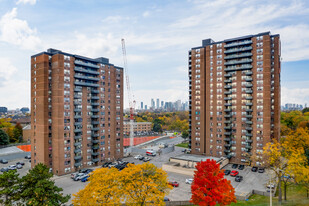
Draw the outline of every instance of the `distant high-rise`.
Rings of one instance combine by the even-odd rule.
[[[93,165],[98,165],[106,161],[112,161],[123,157],[123,69],[110,63],[108,59],[102,57],[94,59],[72,54],[66,53],[59,50],[50,49],[46,52],[42,52],[31,57],[31,127],[32,131],[31,140],[31,166],[33,167],[39,163],[43,163],[53,169],[54,174],[61,175],[75,171]]]
[[[161,107],[163,110],[164,106],[164,101],[161,101]]]
[[[147,110],[147,105],[145,105],[145,110]]]
[[[225,156],[229,158],[232,163],[245,163],[249,162],[248,155],[256,155],[257,159],[262,159],[263,147],[274,139],[278,140],[280,136],[280,41],[279,35],[271,35],[270,32],[263,33],[234,38],[218,42],[209,39],[203,40],[202,46],[193,48],[189,52],[189,125],[190,139],[189,144],[193,154],[203,154],[218,157]],[[261,160],[253,163],[259,165]]]
[[[0,107],[0,113],[7,113],[8,111],[7,107]]]
[[[153,99],[151,99],[151,109],[155,109],[155,100]]]
[[[141,110],[143,110],[143,102],[141,102]]]
[[[160,105],[159,97],[156,101],[156,105],[158,110],[160,107],[159,103]]]

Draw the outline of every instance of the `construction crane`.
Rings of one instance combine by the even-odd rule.
[[[131,88],[129,78],[129,74],[128,69],[126,52],[125,41],[124,39],[121,40],[122,44],[122,48],[124,65],[125,75],[127,91],[127,95],[129,104],[130,112],[130,137],[129,135],[130,141],[130,150],[129,148],[130,152],[133,146],[134,132],[133,128],[134,122],[134,113],[135,103],[134,97],[131,92]]]

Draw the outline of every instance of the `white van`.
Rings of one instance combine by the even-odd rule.
[[[151,156],[156,156],[156,152],[152,150],[147,150],[146,153],[146,155]]]

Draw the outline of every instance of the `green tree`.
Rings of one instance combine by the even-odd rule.
[[[59,206],[66,202],[70,199],[70,195],[65,196],[60,192],[64,190],[56,186],[55,185],[54,181],[50,180],[53,174],[49,172],[49,168],[45,165],[40,163],[30,170],[26,176],[22,177],[21,183],[21,196],[24,201],[27,205],[36,206],[43,206],[48,205]]]
[[[9,137],[7,133],[1,129],[0,130],[0,145],[5,145],[9,144]]]
[[[186,130],[182,132],[182,138],[187,139],[189,135],[188,131]]]
[[[16,142],[20,140],[20,137],[22,137],[22,125],[21,127],[20,123],[17,123],[14,128],[13,131],[13,135],[15,142]]]
[[[162,126],[158,123],[154,123],[153,127],[153,131],[156,132],[162,132]]]
[[[302,112],[303,114],[307,112],[309,112],[309,107],[307,107],[303,109]]]
[[[0,203],[4,204],[5,205],[12,205],[13,202],[19,200],[19,188],[20,178],[18,177],[19,175],[16,170],[11,170],[9,171],[4,173],[0,175]]]

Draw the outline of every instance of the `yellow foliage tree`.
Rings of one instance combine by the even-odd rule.
[[[93,172],[90,177],[90,182],[84,189],[73,195],[74,196],[73,203],[75,205],[105,205],[109,204],[114,205],[119,205],[125,202],[129,204],[142,206],[151,204],[152,205],[164,205],[164,196],[168,194],[171,187],[167,181],[167,174],[163,170],[158,168],[154,165],[149,163],[145,163],[139,165],[129,164],[128,167],[120,171],[114,168],[110,169],[104,168],[98,169]]]
[[[131,204],[143,206],[144,205],[151,203],[151,205],[164,205],[164,197],[169,191],[172,187],[168,184],[167,180],[167,176],[166,172],[158,168],[154,165],[149,163],[145,163],[137,165],[130,164],[127,169],[126,167],[122,172],[121,178],[122,190],[125,196],[126,203]]]
[[[77,194],[73,194],[74,198],[72,202],[75,205],[81,206],[104,205],[110,204],[113,205],[121,204],[121,196],[119,180],[120,172],[115,168],[108,169],[106,168],[100,168],[93,171],[89,178],[89,183],[84,189],[80,190]]]

